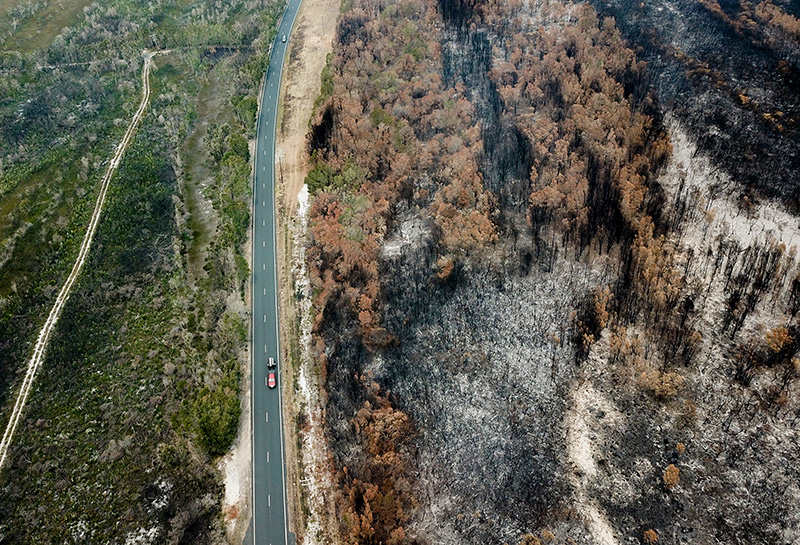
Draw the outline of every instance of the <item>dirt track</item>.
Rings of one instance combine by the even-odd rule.
[[[153,52],[145,51],[142,75],[142,100],[111,160],[101,182],[99,194],[77,258],[70,273],[62,287],[38,336],[32,356],[27,365],[26,372],[0,445],[0,470],[6,458],[14,432],[20,420],[37,371],[43,361],[49,338],[71,293],[72,288],[79,276],[89,252],[102,212],[111,179],[116,171],[139,123],[143,116],[148,104],[150,96],[149,76],[153,57],[161,52]]]

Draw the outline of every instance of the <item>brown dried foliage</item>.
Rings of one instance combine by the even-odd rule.
[[[680,481],[680,469],[673,464],[669,464],[665,469],[662,475],[662,477],[664,484],[667,489],[671,489],[675,487]]]

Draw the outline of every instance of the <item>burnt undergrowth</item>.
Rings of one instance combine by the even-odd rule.
[[[336,465],[342,537],[355,543],[583,542],[613,539],[664,543],[732,541],[739,531],[759,542],[779,542],[791,533],[790,510],[761,512],[796,472],[783,468],[743,484],[738,472],[754,467],[755,454],[731,438],[751,414],[762,430],[775,426],[774,437],[792,435],[790,412],[798,329],[782,321],[784,287],[792,285],[795,251],[778,242],[748,237],[758,215],[749,196],[721,226],[710,205],[722,191],[672,157],[674,120],[683,120],[700,146],[686,161],[705,153],[724,164],[686,112],[732,96],[721,58],[719,70],[656,39],[681,62],[671,62],[630,37],[631,21],[617,22],[582,4],[497,5],[445,1],[359,4],[343,16],[334,57],[328,65],[334,87],[314,118],[309,143],[313,152],[310,269],[315,292],[314,346],[327,389],[326,423]],[[763,122],[775,124],[776,116],[740,97],[738,110],[705,115],[760,115]],[[786,185],[755,172],[765,194],[788,196]],[[715,84],[700,99],[680,86],[696,77]],[[717,24],[749,36],[729,14],[739,13],[730,2]],[[744,501],[735,488],[757,483],[767,491]],[[733,508],[750,514],[761,522],[746,525],[723,514]],[[730,169],[745,191],[752,186],[745,172]],[[764,456],[773,461],[788,454],[780,445]],[[702,490],[717,486],[716,508]],[[714,427],[715,416],[728,418],[728,424]],[[789,143],[794,137],[788,122],[783,129]]]
[[[752,14],[752,4],[736,1],[721,3],[722,13],[714,12],[714,2],[671,1],[662,6],[600,0],[592,3],[599,13],[613,16],[624,36],[648,65],[655,89],[666,110],[676,115],[690,130],[702,151],[708,153],[750,192],[779,198],[795,207],[800,193],[795,174],[800,166],[800,72],[799,58],[800,44],[776,31]],[[791,13],[793,3],[780,4]]]

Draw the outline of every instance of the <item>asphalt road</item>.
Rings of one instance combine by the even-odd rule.
[[[290,34],[301,0],[289,0],[278,30],[264,84],[260,110],[257,119],[256,146],[254,166],[252,310],[252,362],[251,393],[253,482],[252,501],[252,535],[254,545],[290,544],[286,498],[286,476],[281,404],[281,388],[282,384],[279,359],[276,255],[275,190],[275,129],[281,76]],[[273,389],[267,386],[267,363],[271,356],[278,364],[276,371],[277,386]],[[288,41],[282,42],[284,34]]]

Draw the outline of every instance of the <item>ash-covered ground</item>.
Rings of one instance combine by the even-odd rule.
[[[370,450],[375,459],[400,453],[404,471],[380,506],[394,508],[398,489],[414,497],[396,511],[404,531],[392,534],[392,543],[598,543],[797,544],[800,540],[800,385],[800,330],[799,221],[794,209],[798,186],[798,41],[773,11],[743,2],[594,2],[595,13],[581,5],[556,2],[493,4],[442,1],[428,7],[439,12],[442,81],[464,91],[480,121],[482,187],[491,194],[497,238],[442,273],[441,228],[435,215],[409,198],[395,203],[379,252],[381,324],[390,340],[377,346],[359,341],[359,331],[343,303],[328,303],[317,334],[327,342],[327,431],[340,477],[363,465],[364,438],[362,410],[370,404],[362,384],[375,383],[394,409],[407,415],[415,433],[396,451]],[[620,144],[622,160],[609,166],[593,141],[622,141],[623,128],[604,126],[604,113],[619,105],[619,127],[646,114],[644,143]],[[372,543],[363,523],[378,524],[353,492],[344,524],[355,542]],[[573,217],[557,215],[568,198],[587,210],[584,231],[568,229]],[[647,66],[632,63],[624,70],[593,61],[594,48],[609,50],[608,65],[633,51]],[[560,129],[563,139],[549,151],[563,155],[550,170],[538,147]],[[781,13],[797,17],[797,5],[775,2]],[[619,82],[604,89],[597,68]],[[360,478],[376,480],[375,461]],[[436,191],[434,178],[422,177],[426,190]],[[667,140],[669,151],[660,155],[652,149]],[[557,52],[535,50],[544,42]],[[575,184],[562,183],[577,171]]]

